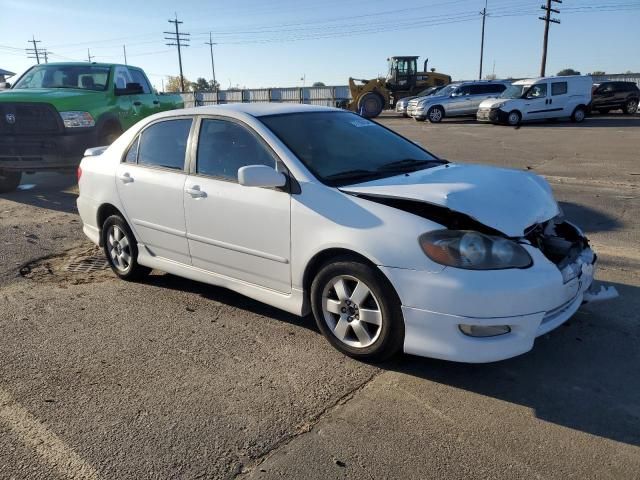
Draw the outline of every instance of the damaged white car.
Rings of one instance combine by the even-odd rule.
[[[402,350],[412,354],[466,362],[490,362],[529,352],[536,338],[564,323],[585,301],[615,295],[614,290],[590,291],[597,259],[580,229],[564,219],[546,181],[528,172],[445,162],[381,125],[345,111],[301,105],[241,104],[171,111],[146,118],[120,137],[110,148],[90,149],[80,165],[78,207],[88,238],[102,246],[115,274],[124,279],[142,279],[152,268],[227,288],[298,315],[314,314],[319,329],[336,349],[359,359],[382,360]]]

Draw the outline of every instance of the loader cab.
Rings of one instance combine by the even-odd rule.
[[[409,57],[392,57],[388,59],[389,69],[387,80],[388,88],[393,91],[402,91],[414,89],[416,85],[417,67],[417,56],[413,56]]]

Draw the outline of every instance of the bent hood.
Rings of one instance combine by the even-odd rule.
[[[442,166],[349,186],[339,187],[342,192],[373,196],[413,200],[441,206],[457,212],[465,214],[483,224],[501,232],[510,237],[521,237],[528,228],[535,224],[549,220],[559,214],[559,208],[548,183],[542,177],[523,171],[476,165],[448,164]]]
[[[490,98],[492,99],[487,99],[481,102],[479,106],[480,109],[486,108],[489,109],[493,108],[496,105],[503,103],[509,99],[499,98]]]

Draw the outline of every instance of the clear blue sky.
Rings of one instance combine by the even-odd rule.
[[[95,61],[123,62],[122,45],[126,43],[129,63],[145,68],[155,86],[160,87],[162,78],[178,72],[176,48],[165,46],[162,33],[174,27],[166,21],[177,12],[183,31],[191,33],[191,46],[183,50],[184,75],[191,80],[201,77],[212,78],[207,33],[213,31],[215,46],[216,76],[224,89],[230,85],[243,87],[300,86],[304,74],[307,85],[319,80],[328,84],[345,84],[348,77],[366,78],[385,73],[387,57],[394,55],[419,55],[430,59],[429,65],[458,79],[476,78],[478,72],[482,0],[407,0],[403,2],[371,0],[264,0],[169,1],[103,0],[79,2],[63,0],[0,0],[0,68],[21,72],[32,65],[24,51],[32,34],[51,52],[50,61],[86,60],[88,47]],[[586,73],[599,69],[611,73],[640,70],[640,0],[564,0],[559,17],[563,24],[551,26],[547,73],[555,73],[566,66]],[[542,45],[543,22],[539,20],[541,0],[489,0],[485,50],[485,73],[491,73],[495,61],[495,73],[500,77],[525,77],[538,75]]]

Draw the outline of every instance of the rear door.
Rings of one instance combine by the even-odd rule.
[[[191,263],[186,236],[184,208],[184,187],[187,176],[185,169],[186,148],[188,144],[192,122],[190,116],[154,122],[145,128],[132,143],[117,169],[116,178],[117,189],[126,214],[139,242],[147,246],[153,255],[186,264]]]
[[[239,168],[250,165],[266,165],[276,168],[279,164],[277,156],[257,133],[248,126],[233,119],[222,117],[201,118],[198,129],[197,150],[185,187],[184,200],[188,240],[193,266],[224,276],[284,293],[291,292],[290,249],[290,194],[282,189],[272,188],[244,187],[237,182],[237,173]]]

